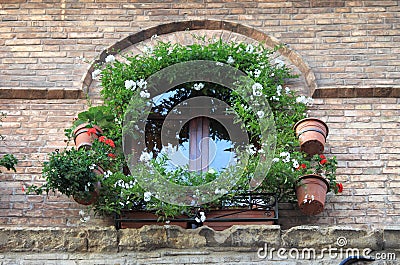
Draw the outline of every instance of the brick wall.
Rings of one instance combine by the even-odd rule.
[[[274,0],[258,2],[241,0],[237,1],[160,1],[128,1],[94,0],[76,1],[64,0],[55,2],[46,0],[30,1],[12,1],[1,0],[0,5],[0,60],[2,77],[0,83],[0,87],[6,88],[15,87],[24,88],[75,89],[80,86],[80,77],[85,71],[85,67],[77,64],[76,57],[83,56],[91,60],[106,47],[127,36],[146,28],[173,21],[204,19],[223,20],[240,23],[244,25],[254,27],[281,41],[300,53],[314,70],[319,87],[348,86],[390,86],[398,86],[399,70],[399,13],[400,9],[399,1],[312,1],[296,0],[288,1]]]
[[[316,217],[304,217],[290,204],[281,205],[280,222],[284,228],[300,224],[344,224],[378,227],[399,222],[400,204],[400,106],[400,49],[398,43],[400,39],[400,1],[288,1],[272,0],[260,2],[248,1],[135,1],[89,0],[81,1],[63,0],[56,3],[52,1],[0,1],[0,111],[8,113],[0,132],[7,137],[1,144],[0,153],[12,152],[20,159],[16,173],[0,173],[0,225],[79,226],[79,206],[65,196],[25,196],[21,190],[23,182],[38,182],[41,168],[47,153],[65,145],[63,131],[80,111],[87,107],[87,102],[82,98],[89,66],[76,57],[84,57],[91,62],[107,48],[130,36],[149,28],[169,23],[170,37],[181,42],[185,41],[175,31],[186,25],[196,26],[198,29],[232,31],[241,39],[260,37],[288,44],[285,56],[297,72],[315,75],[315,87],[307,76],[292,86],[308,91],[317,87],[314,97],[320,97],[310,113],[328,122],[330,129],[327,151],[337,156],[339,161],[339,179],[344,182],[345,190],[341,196],[328,196],[327,211]],[[106,218],[91,219],[91,224],[111,224],[111,220]],[[205,20],[227,21],[223,24],[200,22]],[[189,23],[197,19],[200,23]],[[217,24],[219,28],[209,29]],[[93,97],[97,92],[91,89]]]

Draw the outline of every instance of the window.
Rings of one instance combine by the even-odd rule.
[[[226,167],[235,161],[234,145],[225,127],[220,121],[224,123],[228,123],[232,116],[224,115],[225,111],[216,112],[216,119],[206,116],[193,116],[192,113],[206,113],[210,112],[210,106],[194,105],[190,105],[189,101],[201,97],[207,97],[217,105],[222,101],[229,107],[229,98],[226,89],[220,86],[212,84],[208,84],[199,90],[187,88],[187,86],[177,87],[154,98],[152,112],[147,120],[145,137],[147,149],[153,152],[153,158],[168,153],[167,149],[172,148],[176,151],[169,157],[168,166],[171,170],[178,166],[186,166],[190,171],[205,172],[211,169],[221,171]],[[166,142],[172,145],[168,147],[161,145]]]

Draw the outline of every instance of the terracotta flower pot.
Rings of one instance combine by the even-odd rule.
[[[98,182],[95,187],[94,191],[83,191],[77,194],[75,194],[73,195],[73,199],[78,203],[84,205],[90,205],[97,201],[98,197],[99,197],[99,191],[101,187],[101,186],[100,182]],[[104,174],[104,170],[99,166],[95,169],[93,169],[93,172],[97,175],[102,175]]]
[[[270,219],[275,217],[275,213],[273,210],[251,209],[220,209],[218,210],[212,210],[206,214],[206,220],[203,224],[217,231],[221,231],[229,228],[234,225],[273,225],[275,221],[261,219]],[[226,219],[231,219],[229,221]]]
[[[317,175],[305,175],[299,179],[299,183],[296,189],[296,194],[298,201],[298,205],[301,211],[302,212],[307,215],[316,215],[322,212],[324,209],[326,194],[329,188],[329,183],[324,177]]]
[[[74,131],[74,140],[75,146],[79,149],[83,147],[86,148],[90,148],[94,139],[96,139],[100,136],[101,136],[103,132],[101,128],[99,126],[95,125],[91,127],[95,129],[95,133],[91,133],[88,129],[92,129],[87,127],[86,128],[87,124],[80,124]]]
[[[307,118],[299,121],[294,125],[294,129],[300,141],[301,150],[310,155],[321,154],[323,153],[326,140],[326,138],[328,135],[328,126],[322,121],[318,119],[314,118]]]

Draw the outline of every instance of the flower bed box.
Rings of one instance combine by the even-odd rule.
[[[139,228],[145,225],[176,225],[186,229],[196,228],[205,225],[217,231],[222,231],[234,225],[252,225],[256,224],[263,225],[273,225],[278,219],[278,209],[277,198],[275,194],[265,193],[250,193],[240,195],[222,200],[223,204],[217,209],[202,210],[196,209],[197,215],[193,217],[189,217],[183,215],[172,218],[167,222],[158,217],[155,213],[139,210],[123,211],[120,215],[116,215],[115,220],[116,229],[131,228]],[[206,217],[205,223],[196,221],[200,212],[204,212]]]
[[[221,207],[218,209],[211,209],[205,212],[206,219],[203,224],[217,231],[222,231],[234,225],[251,225],[255,224],[262,225],[272,225],[278,220],[278,206],[276,194],[266,193],[248,193],[246,194],[237,195],[231,198],[223,198]]]
[[[217,231],[221,231],[229,228],[234,225],[274,225],[276,217],[276,213],[272,210],[256,209],[242,209],[228,209],[212,210],[206,214],[207,218],[203,225],[210,227]]]
[[[130,211],[125,211],[115,217],[115,223],[116,229],[133,228],[140,228],[145,225],[157,225],[161,226],[166,225],[176,225],[186,229],[188,226],[188,221],[191,220],[184,216],[178,216],[174,218],[167,221],[163,220],[153,212],[144,211],[136,210]]]

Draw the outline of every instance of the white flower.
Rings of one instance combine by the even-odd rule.
[[[201,222],[204,222],[206,219],[205,213],[204,212],[200,212],[200,218]]]
[[[93,71],[92,74],[92,79],[95,79],[100,75],[101,71],[100,69],[97,69]]]
[[[107,171],[103,173],[105,179],[109,177],[113,174],[110,170]]]
[[[254,77],[257,78],[260,76],[261,72],[261,70],[257,69],[254,71]]]
[[[264,111],[260,110],[261,111],[257,111],[257,115],[259,118],[263,118],[265,114]]]
[[[141,79],[136,82],[138,87],[141,89],[146,89],[147,85],[147,81],[143,80],[145,79]]]
[[[288,163],[290,160],[290,153],[288,152],[281,152],[280,155],[280,157],[285,157],[281,160],[285,163]]]
[[[93,164],[89,166],[89,169],[92,170],[97,167],[95,166],[97,165]]]
[[[149,54],[153,53],[153,47],[149,46],[145,46],[144,49],[144,53]]]
[[[204,88],[204,83],[197,83],[193,85],[193,89],[198,91]]]
[[[150,97],[150,93],[143,91],[141,91],[140,94],[141,97],[144,98],[149,98]]]
[[[278,68],[279,67],[283,67],[285,64],[283,61],[277,58],[276,57],[275,61],[274,61]]]
[[[290,153],[288,152],[281,152],[280,155],[280,157],[289,156],[290,156]]]
[[[285,87],[285,93],[288,94],[289,94],[291,90],[290,89],[289,87]]]
[[[281,96],[282,86],[280,85],[278,85],[276,91],[277,95],[280,96]]]
[[[314,99],[310,97],[300,96],[296,98],[296,102],[298,103],[302,103],[308,106],[311,106],[314,100]]]
[[[256,96],[261,96],[262,94],[262,90],[263,88],[261,84],[259,83],[255,83],[252,85],[253,95]]]
[[[275,75],[275,73],[271,73],[270,76],[270,77],[274,77]]]
[[[253,144],[249,144],[251,145],[247,146],[247,150],[246,150],[248,154],[252,155],[256,154],[257,150],[255,146]]]
[[[111,55],[109,55],[105,58],[105,62],[107,63],[111,63],[115,61],[115,56],[110,54]]]
[[[227,60],[228,65],[229,64],[233,64],[235,61],[232,56],[229,56]]]
[[[162,60],[162,57],[161,56],[157,58],[158,61]]]
[[[249,53],[253,53],[254,49],[254,46],[252,44],[248,44],[246,48],[246,52]]]
[[[297,169],[299,166],[299,164],[297,160],[296,159],[292,159],[293,164],[293,168]]]
[[[195,217],[195,221],[198,223],[201,223],[205,221],[206,219],[205,213],[203,212],[199,212],[199,214],[200,216]]]
[[[302,96],[297,97],[296,100],[297,103],[304,103],[306,101],[306,97],[302,95]]]
[[[273,158],[272,161],[274,163],[278,162],[281,160],[278,158]]]
[[[125,88],[127,89],[131,89],[132,91],[136,89],[136,82],[132,80],[125,80]]]
[[[211,168],[208,170],[209,175],[210,174],[215,174],[216,173],[215,169]]]
[[[150,161],[151,157],[152,156],[148,153],[143,151],[139,159],[141,162],[146,162]]]
[[[269,99],[272,100],[279,101],[279,97],[275,96],[273,96]]]
[[[144,193],[144,201],[146,201],[147,202],[151,200],[152,193],[147,191],[147,192]]]

